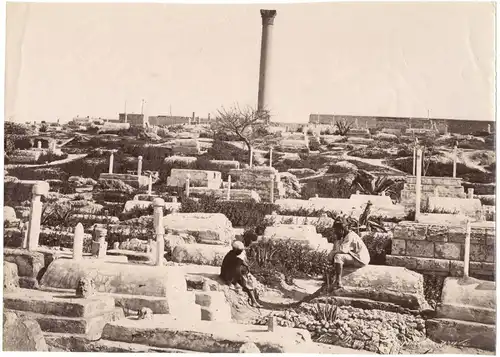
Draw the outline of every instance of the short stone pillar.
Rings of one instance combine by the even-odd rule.
[[[148,186],[148,195],[152,195],[152,177],[150,173],[149,177]]]
[[[250,169],[253,165],[253,148],[250,148],[250,152],[249,165]]]
[[[28,247],[28,236],[29,226],[29,222],[25,222],[22,227],[22,232],[23,238],[22,247],[23,249],[27,249]]]
[[[491,134],[491,126],[489,123],[487,126],[487,130],[488,134]]]
[[[41,201],[41,197],[47,195],[49,188],[49,184],[43,181],[35,183],[32,189],[32,193],[33,193],[30,211],[29,223],[28,230],[28,250],[35,251],[38,247],[39,240],[42,209],[43,205]]]
[[[268,319],[268,331],[270,332],[274,332],[277,325],[277,321],[276,316],[270,316]]]
[[[470,254],[470,250],[471,230],[471,224],[469,220],[467,220],[466,227],[466,234],[464,248],[464,269],[463,276],[468,278],[469,274]]]
[[[269,167],[272,167],[273,151],[273,150],[271,147],[269,150]]]
[[[177,197],[175,196],[173,197],[172,198],[172,203],[177,203],[178,201]]]
[[[57,148],[57,145],[56,141],[51,141],[49,144],[49,151],[51,152],[55,152]]]
[[[163,209],[165,205],[165,201],[160,198],[155,198],[153,201],[154,212],[153,215],[153,222],[155,231],[157,247],[156,248],[156,266],[163,266],[164,252],[164,238],[165,230],[163,226]]]
[[[185,193],[186,197],[189,197],[190,195],[190,174],[188,174],[186,178],[185,189]]]
[[[113,243],[113,248],[114,250],[118,250],[120,247],[120,243],[116,241],[116,242]]]
[[[107,245],[106,238],[107,234],[107,230],[103,228],[95,228],[91,251],[92,251],[92,256],[96,257],[100,259],[106,257]]]
[[[453,178],[456,178],[457,160],[458,158],[458,147],[457,143],[454,147],[453,154]]]
[[[109,168],[108,173],[111,174],[113,173],[114,158],[114,154],[115,153],[111,152],[109,160]]]
[[[82,259],[83,257],[83,252],[84,232],[84,228],[82,224],[78,223],[75,228],[74,232],[73,251],[73,259],[78,260]]]
[[[435,187],[434,190],[434,197],[439,197],[439,192],[438,187]]]
[[[231,175],[228,175],[227,188],[226,199],[229,200],[230,200],[231,183]]]
[[[38,149],[42,149],[42,142],[41,141],[37,141],[37,147]]]
[[[142,174],[142,164],[143,158],[144,157],[140,156],[139,155],[138,160],[137,175],[140,177]]]
[[[467,198],[469,199],[473,199],[474,197],[474,188],[468,188],[467,194]]]
[[[422,160],[422,150],[418,148],[417,153],[416,177],[415,196],[415,220],[417,221],[418,218],[420,214],[421,202],[421,182]]]
[[[273,203],[274,203],[274,192],[275,180],[275,176],[273,175],[271,176],[270,185],[270,202]]]

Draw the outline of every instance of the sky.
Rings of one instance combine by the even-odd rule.
[[[277,10],[272,36],[271,57],[268,85],[270,96],[268,108],[276,122],[307,122],[310,113],[346,115],[430,117],[478,120],[494,120],[495,60],[495,5],[487,2],[411,3],[337,3],[229,5],[137,4],[7,3],[7,13],[5,117],[15,121],[67,121],[76,116],[117,118],[119,112],[141,112],[141,99],[145,99],[144,115],[173,115],[190,116],[192,112],[204,117],[222,107],[257,105],[261,31],[260,8]]]

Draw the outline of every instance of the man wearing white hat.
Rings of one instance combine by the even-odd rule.
[[[220,277],[224,282],[232,286],[233,285],[239,284],[242,288],[249,296],[250,304],[255,307],[262,307],[257,301],[255,294],[255,289],[253,285],[253,280],[251,276],[247,261],[244,244],[239,241],[234,241],[232,245],[232,250],[227,253],[222,263]]]

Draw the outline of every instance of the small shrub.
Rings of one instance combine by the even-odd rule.
[[[391,235],[386,233],[371,232],[371,233],[364,235],[362,239],[366,246],[370,254],[370,265],[386,265],[386,255],[391,254],[392,242]]]

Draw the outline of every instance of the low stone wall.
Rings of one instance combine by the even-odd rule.
[[[482,205],[480,199],[469,199],[450,197],[434,197],[430,196],[432,197],[428,197],[428,210],[432,212],[433,211],[441,211],[450,213],[454,213],[463,214],[469,217],[477,219],[481,219],[482,213]]]
[[[421,207],[427,206],[428,198],[436,196],[436,192],[439,197],[446,197],[465,198],[466,196],[462,183],[462,178],[442,177],[437,177],[423,176],[421,179],[422,184],[421,191]],[[405,207],[407,211],[415,208],[415,194],[416,176],[407,176],[406,179],[403,190],[401,192],[401,202]]]
[[[217,189],[221,187],[222,181],[221,172],[216,171],[200,170],[178,169],[172,169],[171,172],[170,177],[167,178],[167,185],[171,187],[185,187],[188,174],[190,177],[190,185],[196,187],[205,187],[213,189]]]
[[[185,233],[194,236],[198,243],[222,245],[228,245],[234,238],[234,233],[232,225],[225,215],[218,213],[174,213],[168,215],[163,218],[163,223],[166,233],[179,234]]]
[[[113,174],[105,173],[101,173],[99,177],[99,181],[104,180],[119,180],[135,188],[147,187],[149,183],[149,177],[141,175],[141,176],[136,175],[124,174],[119,174],[111,173]]]
[[[269,226],[264,231],[262,239],[279,240],[288,240],[308,245],[313,249],[330,251],[333,247],[333,244],[329,243],[322,235],[317,233],[314,225],[310,225],[277,224],[279,225]]]
[[[277,176],[279,180],[279,172],[272,167],[258,166],[239,170],[234,169],[228,173],[235,179],[234,188],[252,190],[257,192],[262,201],[269,202],[271,193],[271,185],[274,185],[274,201],[284,196],[284,190],[283,183],[276,179]]]
[[[317,227],[315,228],[321,227],[326,228],[333,227],[334,219],[327,217],[312,217],[298,216],[278,215],[275,214],[271,215],[265,215],[265,225],[278,225],[282,224],[303,225],[311,225]]]
[[[190,195],[197,197],[202,196],[214,196],[220,199],[227,199],[227,189],[214,189],[202,187],[194,187],[190,189]],[[230,200],[239,201],[251,201],[260,202],[260,198],[257,192],[251,190],[241,189],[231,189],[230,194]]]
[[[45,259],[44,254],[37,252],[33,252],[23,249],[14,249],[4,248],[4,262],[8,262],[16,264],[18,269],[19,283],[19,287],[33,289],[38,288],[38,280],[43,272],[44,267],[45,269]]]
[[[461,276],[463,272],[464,247],[466,234],[465,225],[448,225],[426,224],[406,221],[398,224],[395,228],[392,243],[392,255],[387,255],[387,265],[400,266],[423,273],[431,273],[442,275]],[[490,279],[494,276],[495,268],[495,230],[493,222],[472,223],[471,228],[470,261],[470,275]]]

